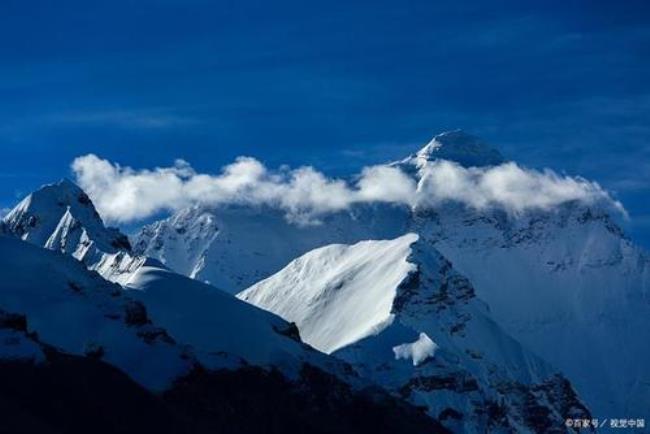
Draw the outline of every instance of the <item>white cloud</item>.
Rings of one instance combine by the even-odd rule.
[[[578,177],[561,176],[550,170],[538,171],[523,168],[512,162],[486,168],[471,167],[465,168],[449,161],[440,160],[429,163],[420,169],[421,180],[418,189],[418,206],[434,206],[447,200],[460,201],[474,208],[481,209],[491,207],[501,207],[513,214],[519,214],[531,209],[549,209],[570,201],[581,201],[586,203],[605,202],[625,214],[623,207],[619,202],[612,200],[608,193],[597,184]]]
[[[144,170],[136,170],[118,165],[90,154],[75,159],[71,165],[78,183],[92,198],[103,217],[111,221],[125,222],[144,218],[163,210],[176,210],[195,203],[216,206],[226,204],[266,205],[284,210],[289,219],[301,223],[315,222],[325,213],[343,210],[356,203],[369,202],[383,202],[412,206],[436,206],[445,201],[458,201],[475,208],[501,207],[514,215],[532,209],[549,209],[567,201],[606,202],[624,212],[622,206],[616,202],[597,184],[583,179],[558,175],[548,170],[541,172],[522,168],[513,163],[487,168],[465,168],[447,161],[433,161],[419,169],[420,182],[407,175],[397,166],[368,166],[351,182],[330,178],[312,167],[288,168],[272,171],[254,158],[240,157],[217,174],[199,174],[185,161],[177,160],[173,166]]]

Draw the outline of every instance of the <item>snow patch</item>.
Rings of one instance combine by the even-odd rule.
[[[429,358],[434,356],[437,349],[438,345],[434,342],[424,333],[420,333],[417,341],[410,343],[406,343],[393,347],[393,351],[395,355],[395,360],[404,359],[412,359],[413,366],[416,366],[423,362]]]

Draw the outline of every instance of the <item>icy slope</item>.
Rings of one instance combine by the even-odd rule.
[[[350,246],[334,245],[317,249],[293,261],[281,271],[241,293],[239,297],[295,322],[307,342],[348,361],[361,373],[418,405],[425,405],[430,414],[458,432],[510,431],[533,432],[544,426],[563,430],[563,420],[570,414],[589,415],[567,381],[504,332],[489,316],[485,305],[476,299],[470,283],[455,272],[449,263],[414,233],[393,240],[365,241]],[[546,418],[536,419],[530,406],[545,408]],[[500,403],[500,416],[494,414],[493,403]]]
[[[14,238],[0,236],[0,309],[6,312],[25,315],[30,332],[36,332],[40,339],[68,353],[98,357],[124,371],[141,384],[150,389],[160,390],[169,386],[173,380],[188,372],[192,365],[191,359],[170,337],[165,330],[155,326],[149,321],[143,305],[124,295],[120,286],[107,282],[98,275],[90,272],[79,262],[55,252],[51,252]]]

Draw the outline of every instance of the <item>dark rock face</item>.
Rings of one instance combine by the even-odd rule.
[[[10,313],[0,309],[0,329],[8,329],[21,332],[27,332],[27,320],[25,315],[20,314]]]
[[[139,301],[129,300],[125,305],[125,322],[130,326],[142,326],[150,323],[145,306]]]
[[[291,382],[279,373],[252,367],[231,371],[209,372],[199,368],[181,380],[170,390],[160,395],[153,394],[140,387],[120,371],[96,358],[65,355],[49,348],[47,363],[36,365],[28,362],[0,361],[0,406],[2,415],[0,433],[71,433],[170,433],[222,433],[226,434],[291,433],[374,433],[381,432],[404,433],[444,433],[448,432],[417,408],[407,405],[382,392],[372,391],[356,392],[334,377],[315,368],[305,367],[299,381]]]
[[[415,390],[427,391],[440,390],[451,390],[460,393],[478,391],[478,382],[473,378],[463,373],[458,373],[454,375],[422,376],[413,378],[405,385],[400,390],[400,394],[406,398]]]
[[[519,413],[523,415],[522,423],[536,433],[555,433],[566,432],[565,428],[561,422],[567,419],[586,419],[591,420],[591,414],[585,405],[581,402],[571,384],[567,379],[558,374],[539,384],[528,386],[513,382],[501,384],[499,388],[509,397],[509,405],[520,409]]]
[[[107,230],[112,232],[114,234],[114,238],[111,242],[111,246],[117,250],[121,250],[131,252],[132,248],[129,240],[127,236],[119,232],[119,230],[114,228],[108,228]]]
[[[0,405],[2,417],[0,424],[0,432],[9,434],[56,433],[146,433],[151,432],[170,433],[180,426],[164,403],[140,387],[120,371],[92,357],[79,357],[50,352],[48,362],[42,365],[34,365],[28,362],[0,361]]]
[[[299,330],[297,326],[293,321],[283,328],[274,326],[274,330],[281,335],[286,336],[298,342],[302,342],[300,335]]]
[[[234,371],[208,372],[198,369],[177,384],[175,388],[164,395],[164,400],[192,419],[191,432],[256,433],[375,433],[380,432],[403,433],[444,433],[449,432],[421,410],[400,401],[379,390],[352,391],[350,387],[333,376],[307,364],[303,369],[299,381],[293,382],[289,381],[279,373],[251,367]]]

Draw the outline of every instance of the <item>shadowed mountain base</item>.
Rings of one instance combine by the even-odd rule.
[[[198,369],[177,383],[175,387],[161,395],[155,395],[140,387],[120,371],[98,360],[48,351],[48,363],[36,366],[30,363],[5,361],[0,364],[0,432],[16,434],[27,433],[249,433],[285,433],[294,432],[327,433],[368,433],[372,432],[437,433],[447,432],[436,422],[420,411],[380,392],[371,391],[355,392],[332,376],[310,366],[302,370],[300,381],[290,382],[280,374],[250,367],[234,371],[209,372]]]

